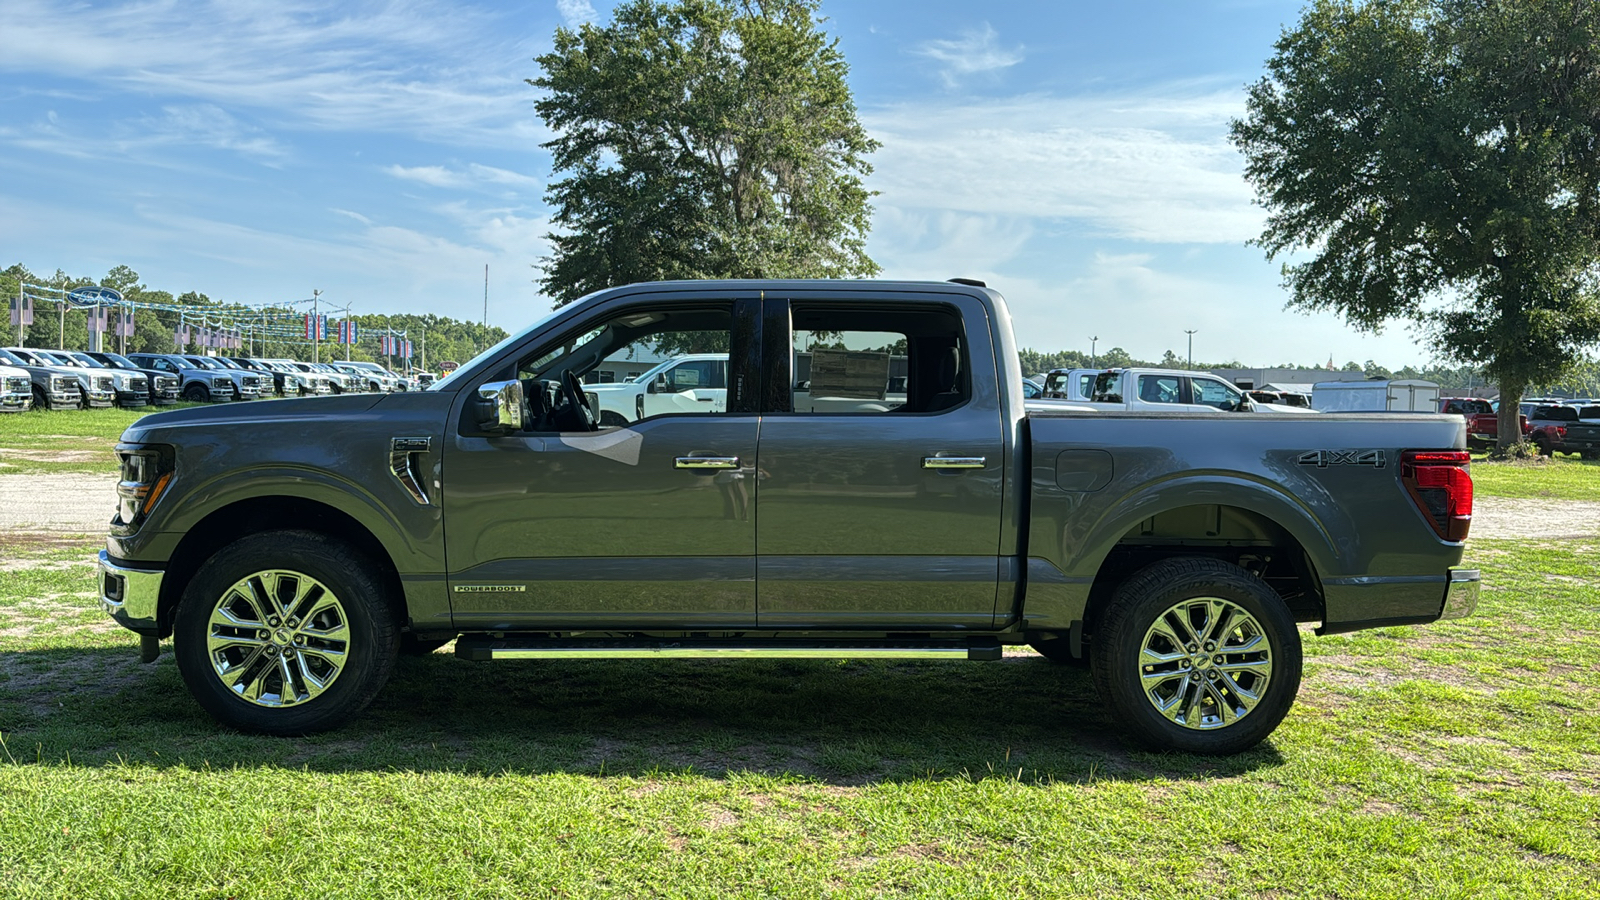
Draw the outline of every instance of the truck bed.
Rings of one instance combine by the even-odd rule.
[[[1025,421],[1032,486],[1025,548],[1028,627],[1061,626],[1084,615],[1091,588],[1103,567],[1142,549],[1182,544],[1200,553],[1219,551],[1241,554],[1252,546],[1294,547],[1300,559],[1285,559],[1281,550],[1262,563],[1266,576],[1287,579],[1302,565],[1321,595],[1304,597],[1294,612],[1303,621],[1321,621],[1325,630],[1338,631],[1400,621],[1422,622],[1439,618],[1448,575],[1440,557],[1444,549],[1450,565],[1459,563],[1463,546],[1441,540],[1400,479],[1404,451],[1464,448],[1465,424],[1460,416],[1404,413],[1382,414],[1322,413],[1284,416],[1072,412],[1029,409]]]

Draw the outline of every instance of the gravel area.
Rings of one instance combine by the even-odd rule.
[[[0,475],[0,532],[32,531],[103,534],[116,509],[115,475],[56,474],[52,475]]]
[[[114,476],[62,474],[58,475],[0,476],[0,531],[33,531],[102,534],[115,509]],[[1471,535],[1476,538],[1495,539],[1533,538],[1540,539],[1600,537],[1600,502],[1477,497]]]
[[[1476,497],[1470,538],[1507,539],[1528,538],[1535,539],[1592,538],[1600,535],[1600,502],[1586,501],[1535,499],[1517,499],[1497,497]]]

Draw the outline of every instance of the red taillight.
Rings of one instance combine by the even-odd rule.
[[[1405,451],[1401,460],[1401,478],[1413,500],[1428,519],[1439,536],[1447,541],[1458,542],[1466,539],[1470,527],[1473,502],[1473,487],[1468,468],[1470,457],[1466,451]]]

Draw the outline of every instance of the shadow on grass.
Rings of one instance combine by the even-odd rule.
[[[373,707],[351,725],[329,734],[289,739],[239,735],[216,725],[189,697],[168,651],[150,667],[138,664],[131,648],[39,650],[0,655],[0,727],[9,753],[18,763],[235,767],[278,766],[333,773],[380,771],[648,776],[686,774],[720,777],[747,772],[849,785],[951,778],[1005,778],[1040,784],[1100,780],[1203,779],[1239,774],[1283,761],[1268,741],[1249,753],[1223,758],[1144,752],[1123,738],[1096,697],[1087,672],[1028,656],[983,663],[932,663],[853,661],[623,661],[471,663],[442,654],[400,660],[395,676]]]

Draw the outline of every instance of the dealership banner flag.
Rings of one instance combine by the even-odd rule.
[[[408,339],[401,342],[402,349],[399,355],[404,358],[409,359],[412,357],[412,342]]]
[[[175,344],[180,348],[187,346],[190,342],[190,329],[186,324],[176,327],[174,334]]]
[[[90,334],[104,334],[107,330],[109,309],[97,306],[87,309],[87,329]]]
[[[10,302],[10,325],[15,326],[27,326],[33,324],[33,298],[25,296],[12,298]]]
[[[119,311],[116,334],[121,337],[135,337],[135,329],[134,310],[130,309]]]
[[[357,323],[353,320],[348,319],[340,322],[338,333],[338,342],[353,345],[358,342],[359,330]]]
[[[327,334],[327,316],[310,314],[308,312],[305,316],[305,328],[304,335],[307,340],[318,341],[326,340]]]

